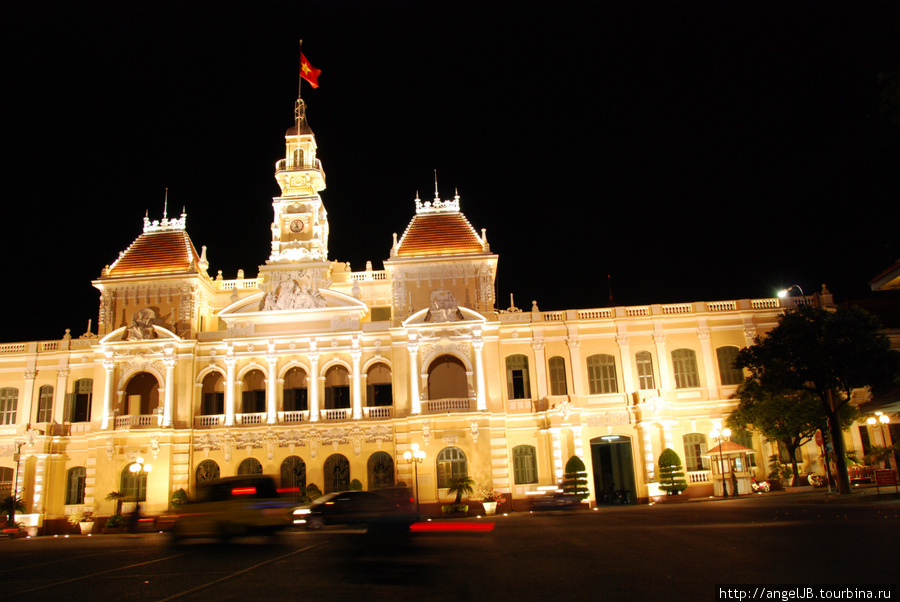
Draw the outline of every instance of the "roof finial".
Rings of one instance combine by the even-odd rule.
[[[167,203],[168,189],[166,186],[165,192],[164,205],[163,220],[167,219]]]
[[[436,169],[434,170],[435,188],[435,200],[439,200],[438,184],[437,180]]]

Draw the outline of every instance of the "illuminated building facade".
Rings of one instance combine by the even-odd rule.
[[[321,195],[326,180],[301,100],[294,125],[285,135],[285,156],[275,164],[281,195],[272,200],[271,254],[255,278],[210,276],[205,247],[198,252],[188,234],[186,216],[143,221],[143,231],[93,283],[101,293],[97,333],[70,339],[0,344],[0,488],[15,488],[25,501],[31,523],[43,522],[46,532],[64,530],[66,516],[83,509],[108,517],[115,506],[104,498],[114,490],[141,501],[145,513],[164,512],[175,489],[190,490],[199,480],[249,473],[274,474],[285,489],[314,483],[324,491],[346,489],[355,478],[368,490],[402,481],[413,488],[414,470],[402,457],[415,443],[425,452],[417,487],[424,511],[448,502],[447,483],[459,474],[506,493],[514,510],[527,508],[531,494],[562,481],[564,464],[573,455],[585,460],[592,504],[646,501],[658,493],[656,460],[665,448],[675,449],[684,461],[693,496],[712,494],[708,433],[733,409],[730,398],[743,375],[729,366],[736,352],[775,324],[782,307],[777,298],[555,311],[495,309],[496,254],[463,214],[460,197],[413,201],[409,226],[394,242],[382,270],[351,271],[347,264],[328,259],[329,219]],[[762,459],[772,452],[758,440],[741,440]],[[153,471],[135,475],[128,468],[140,456]],[[743,469],[764,476],[764,467]]]

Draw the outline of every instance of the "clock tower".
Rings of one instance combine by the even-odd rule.
[[[317,147],[314,134],[307,124],[305,102],[298,97],[295,108],[295,125],[285,133],[286,155],[276,163],[276,179],[281,189],[281,196],[273,198],[274,219],[271,225],[272,235],[271,252],[267,265],[303,262],[322,262],[328,260],[328,226],[327,213],[318,192],[325,188],[325,177],[321,163],[316,156]]]

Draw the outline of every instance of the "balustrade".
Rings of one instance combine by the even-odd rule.
[[[687,471],[688,483],[705,483],[710,482],[710,470],[702,470],[700,471]]]
[[[424,413],[434,413],[460,411],[469,411],[471,406],[471,400],[468,398],[446,398],[448,399],[428,400],[423,400],[422,403]]]

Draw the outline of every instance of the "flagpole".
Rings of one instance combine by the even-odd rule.
[[[302,38],[299,42],[300,51],[298,59],[299,59],[298,80],[298,97],[295,109],[295,123],[297,130],[298,137],[300,133],[300,126],[302,106],[302,82],[303,78],[302,75],[303,71],[302,58]]]

